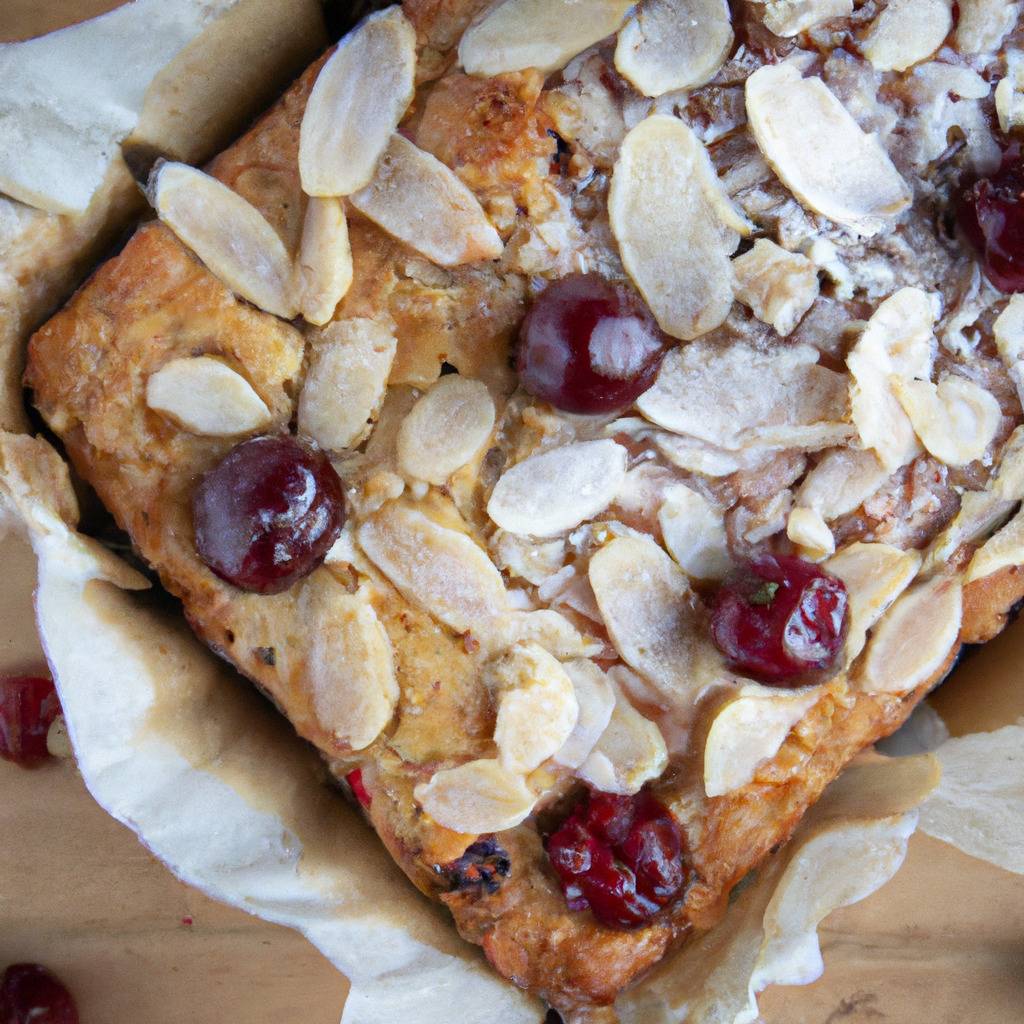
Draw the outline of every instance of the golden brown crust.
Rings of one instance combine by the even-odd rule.
[[[964,615],[961,637],[964,643],[973,644],[987,643],[1004,629],[1014,608],[1024,597],[1024,566],[1007,566],[986,577],[972,581],[965,586],[963,591]]]

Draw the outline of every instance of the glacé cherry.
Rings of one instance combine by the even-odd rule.
[[[65,986],[51,973],[40,965],[23,963],[10,966],[6,969],[0,982],[0,1024],[79,1024],[79,1018],[75,1002]]]
[[[265,437],[243,441],[201,479],[193,497],[193,520],[197,553],[216,575],[242,589],[264,594],[279,593],[316,569],[337,538],[345,521],[345,502],[342,484],[326,455],[289,436]]]
[[[26,767],[40,763],[49,757],[46,740],[48,731],[61,709],[53,682],[45,677],[0,677],[0,757]]]
[[[679,826],[665,807],[646,790],[629,797],[592,790],[587,798],[545,842],[549,859],[558,876],[570,910],[590,910],[601,923],[611,927],[629,929],[641,926],[682,891],[690,875],[683,861],[683,842]]]
[[[539,295],[525,319],[520,332],[517,367],[521,384],[528,392],[566,412],[582,414],[611,413],[629,406],[652,385],[669,342],[637,293],[624,284],[618,284],[594,273],[570,275],[552,283]]]
[[[710,628],[715,642],[734,668],[766,683],[779,686],[798,686],[809,680],[807,674],[832,668],[845,640],[848,618],[848,597],[844,583],[815,564],[797,557],[765,554],[753,560],[722,585],[715,598]]]

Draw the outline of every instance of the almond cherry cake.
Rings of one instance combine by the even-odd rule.
[[[156,164],[147,187],[156,214],[32,340],[27,378],[39,411],[201,637],[265,692],[322,755],[413,883],[440,901],[501,974],[577,1022],[614,1020],[615,995],[686,938],[715,925],[734,885],[780,843],[853,754],[894,730],[953,664],[960,646],[994,637],[1024,592],[1024,298],[1024,155],[1024,43],[1019,4],[996,0],[409,0],[373,14],[302,77],[250,132],[203,171],[167,161]]]

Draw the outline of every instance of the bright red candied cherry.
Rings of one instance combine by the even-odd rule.
[[[714,601],[711,627],[714,640],[734,668],[768,684],[783,686],[801,686],[809,673],[831,669],[844,643],[848,621],[848,598],[844,583],[812,563],[796,557],[765,554],[748,563],[744,569],[724,583]]]
[[[317,568],[340,533],[346,516],[343,486],[326,455],[289,436],[259,437],[242,442],[201,479],[193,498],[193,518],[196,548],[201,558],[218,576],[242,589],[264,594],[280,593]]]
[[[49,757],[46,741],[48,730],[61,710],[53,682],[45,677],[0,677],[0,757],[25,767],[40,763]]]
[[[598,274],[575,274],[553,282],[537,298],[521,328],[517,364],[520,381],[526,391],[564,411],[581,414],[611,413],[629,406],[652,385],[669,342],[638,295],[628,286],[609,281]]]
[[[15,964],[6,969],[0,982],[0,1024],[79,1024],[79,1018],[75,1002],[65,986],[49,971],[37,964]]]
[[[1019,143],[1013,143],[1006,149],[1001,167],[992,177],[976,181],[963,192],[958,209],[958,219],[965,236],[978,253],[985,274],[996,287],[1005,292],[1024,292],[1024,160]]]
[[[683,843],[679,826],[665,807],[645,790],[634,796],[622,796],[594,791],[545,842],[549,859],[560,880],[569,909],[577,911],[589,909],[600,922],[611,927],[630,929],[643,925],[682,891],[690,874],[683,862]]]

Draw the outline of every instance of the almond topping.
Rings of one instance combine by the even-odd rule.
[[[995,104],[1000,127],[1004,134],[1008,134],[1016,129],[1024,126],[1024,53],[1018,50],[1007,53],[1007,75],[997,84],[995,92]]]
[[[955,38],[957,49],[964,55],[992,53],[998,50],[1007,34],[1013,29],[1020,12],[1019,4],[1005,0],[959,0],[959,15]]]
[[[732,271],[729,257],[738,244],[738,231],[749,229],[720,183],[705,148],[690,128],[674,117],[654,115],[641,122],[624,138],[615,167],[609,195],[609,218],[625,268],[665,332],[688,341],[721,325],[733,302]]]
[[[146,389],[146,400],[149,407],[168,416],[185,429],[195,434],[209,436],[230,436],[255,431],[269,424],[272,418],[270,410],[248,382],[239,374],[216,358],[203,356],[196,358],[178,358],[166,364],[148,378]]]
[[[796,506],[789,514],[786,529],[788,538],[801,549],[800,554],[813,561],[820,561],[835,553],[835,540],[831,531],[820,514],[812,509]]]
[[[571,529],[601,512],[613,501],[625,478],[626,449],[611,440],[596,440],[567,445],[530,457],[504,473],[495,486],[487,508],[488,515],[499,527],[513,534],[549,537]]]
[[[296,268],[296,289],[299,296],[302,315],[311,324],[322,326],[330,322],[339,303],[350,287],[353,277],[352,256],[343,204],[338,198],[311,197],[308,202],[304,223],[299,256]]]
[[[585,5],[576,0],[503,0],[463,34],[458,51],[460,63],[468,74],[489,77],[536,67],[546,73],[562,69],[574,57],[602,39],[616,32],[635,0],[590,0]]]
[[[616,69],[644,95],[655,97],[671,91],[695,88],[711,80],[728,57],[734,39],[729,6],[726,0],[650,0],[637,9],[619,32],[615,56]]]
[[[672,489],[659,511],[658,520],[666,547],[675,560],[687,574],[698,579],[721,580],[732,566],[728,549],[723,514],[699,493],[683,485]]]
[[[986,577],[1006,567],[1024,564],[1024,511],[1016,516],[984,544],[974,555],[968,567],[964,583],[969,583]]]
[[[447,166],[400,135],[392,136],[370,184],[350,197],[352,205],[394,237],[405,243],[436,264],[447,267],[500,257],[503,250],[502,242],[474,195]]]
[[[554,760],[563,766],[574,769],[580,767],[591,753],[610,722],[616,703],[615,691],[611,682],[602,670],[589,659],[574,659],[563,666],[572,681],[579,709],[578,719],[571,734],[560,749],[554,754]]]
[[[416,32],[397,4],[367,18],[341,42],[321,70],[308,99],[300,130],[299,165],[303,191],[312,196],[346,196],[369,184],[378,161],[413,98],[416,57]]]
[[[826,521],[834,520],[856,509],[885,483],[890,474],[881,464],[873,451],[843,447],[828,451],[807,474],[796,493],[795,501],[798,506],[814,510]]]
[[[506,769],[495,759],[481,759],[435,773],[429,783],[417,785],[414,791],[415,799],[439,825],[461,833],[475,835],[502,831],[519,825],[532,811],[536,797],[521,776]]]
[[[1015,294],[994,322],[993,333],[998,352],[1017,390],[1018,396],[1024,404],[1024,295]]]
[[[871,24],[860,48],[865,57],[880,71],[902,71],[931,56],[941,46],[952,27],[952,0],[891,0]]]
[[[830,20],[850,15],[853,10],[853,0],[768,0],[764,3],[763,22],[773,34],[786,38],[790,38]]]
[[[154,169],[149,188],[152,203],[159,217],[230,290],[265,311],[286,319],[295,318],[297,311],[293,290],[292,261],[279,235],[256,208],[217,179],[185,164],[161,161]]]
[[[398,468],[409,477],[440,485],[459,469],[473,460],[490,437],[495,421],[495,406],[484,383],[453,374],[442,377],[417,402],[403,422],[397,437]]]
[[[772,326],[781,337],[789,335],[814,303],[820,292],[816,266],[803,255],[788,252],[770,240],[758,239],[751,250],[733,260],[733,269],[736,276],[736,298],[749,307],[758,319]]]
[[[802,78],[798,69],[788,63],[761,67],[746,82],[746,106],[751,130],[766,160],[804,206],[867,237],[875,234],[911,203],[911,192],[876,137],[865,133],[820,78]]]
[[[329,451],[341,451],[361,443],[369,434],[385,393],[389,373],[396,351],[396,340],[389,329],[377,321],[361,318],[336,321],[325,328],[310,333],[311,343],[310,365],[298,404],[298,430]]]

